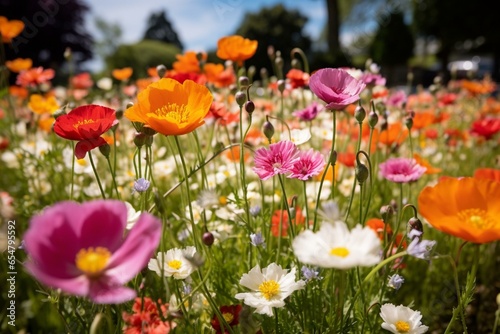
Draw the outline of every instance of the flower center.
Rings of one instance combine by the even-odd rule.
[[[229,324],[233,321],[234,317],[232,313],[223,313],[222,315],[225,321]]]
[[[279,283],[274,280],[268,280],[260,284],[258,288],[260,292],[261,292],[265,299],[269,300],[280,292],[280,287]]]
[[[108,263],[111,253],[106,248],[102,247],[92,247],[85,249],[81,249],[77,254],[75,259],[76,267],[89,276],[94,277],[99,275]]]
[[[163,119],[167,119],[167,120],[177,124],[184,123],[188,122],[188,114],[186,111],[186,105],[180,105],[173,103],[169,103],[154,111],[154,114]]]
[[[396,329],[399,333],[408,333],[410,330],[410,326],[408,322],[404,321],[397,321],[395,325]]]
[[[348,256],[350,252],[349,251],[347,248],[343,247],[335,247],[337,248],[332,248],[330,251],[330,255],[337,256],[344,258]]]
[[[182,263],[181,261],[177,260],[171,260],[173,261],[169,261],[167,264],[169,267],[174,269],[177,270],[181,267]]]
[[[474,208],[468,209],[458,212],[458,218],[472,225],[476,228],[483,230],[488,228],[494,224],[493,220],[488,214],[485,210]]]
[[[77,159],[76,162],[81,166],[87,166],[87,163],[85,159]]]
[[[81,126],[83,125],[95,123],[95,120],[91,119],[85,119],[83,120],[79,120],[77,123],[73,124],[73,127],[76,129],[78,129],[80,125]]]

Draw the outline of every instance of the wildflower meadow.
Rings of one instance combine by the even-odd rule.
[[[0,327],[2,333],[332,333],[497,333],[500,320],[500,101],[495,96],[496,84],[488,78],[438,81],[428,88],[388,87],[378,65],[369,61],[364,68],[309,68],[307,57],[295,48],[293,67],[276,60],[274,74],[244,64],[255,54],[259,42],[235,35],[219,39],[216,54],[221,63],[210,63],[203,52],[179,53],[172,69],[161,64],[148,70],[149,76],[132,81],[133,68],[115,68],[109,77],[96,79],[89,73],[71,73],[67,85],[54,86],[55,70],[32,66],[31,59],[13,59],[0,64],[0,188],[2,305]],[[0,29],[5,49],[23,29],[22,22],[0,16]]]

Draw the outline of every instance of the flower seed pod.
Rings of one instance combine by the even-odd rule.
[[[286,85],[286,84],[285,80],[281,80],[280,78],[277,83],[278,89],[282,94],[285,89]]]
[[[239,84],[241,88],[247,88],[245,87],[249,86],[250,82],[249,83],[249,78],[245,76],[241,76],[239,79]]]
[[[246,93],[241,91],[240,91],[235,94],[235,98],[237,103],[240,107],[243,106],[247,99]]]
[[[333,167],[336,163],[338,155],[336,150],[333,150],[330,155],[330,163]]]
[[[156,67],[156,69],[157,73],[160,78],[163,78],[165,76],[167,69],[165,65],[161,64]]]
[[[356,120],[360,123],[362,123],[366,116],[366,112],[364,108],[360,105],[358,105],[355,110],[354,115]]]
[[[364,183],[367,179],[369,175],[369,171],[366,165],[359,163],[361,164],[357,164],[355,168],[355,174],[356,178],[360,184]]]
[[[377,114],[373,111],[371,111],[368,116],[368,122],[369,126],[373,129],[377,124],[378,122],[378,118],[379,118]]]
[[[422,233],[423,235],[423,225],[421,221],[416,217],[413,217],[409,219],[408,224],[408,233],[412,230],[416,230]]]
[[[411,117],[406,117],[405,120],[405,124],[409,131],[410,130],[411,130],[413,126],[413,118]]]
[[[140,132],[138,133],[136,133],[133,140],[135,145],[140,148],[141,147],[145,144],[147,136],[144,133]]]
[[[99,150],[107,159],[109,156],[110,152],[111,148],[110,150],[110,145],[106,143],[106,144],[99,146]]]
[[[255,105],[253,101],[247,101],[245,104],[245,109],[247,113],[252,114],[255,109]]]
[[[275,131],[274,127],[271,122],[267,121],[263,124],[263,132],[266,137],[269,141],[271,144],[272,138],[273,136]]]
[[[390,220],[394,214],[394,210],[392,206],[390,205],[385,205],[381,207],[380,212],[381,215],[384,222],[386,222],[390,221]]]
[[[210,231],[209,233],[208,231],[203,234],[202,239],[203,243],[207,246],[211,246],[214,242],[214,236]]]
[[[154,136],[157,132],[153,129],[148,126],[143,126],[142,130],[142,134],[143,133],[147,136]]]

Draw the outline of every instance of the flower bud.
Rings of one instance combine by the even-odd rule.
[[[65,108],[62,108],[57,110],[51,115],[56,119],[60,116],[65,115],[66,113],[64,109]]]
[[[142,130],[141,132],[143,133],[147,136],[154,136],[157,132],[155,130],[148,126],[143,126]]]
[[[366,116],[366,112],[364,108],[360,105],[358,105],[355,110],[354,115],[355,119],[360,123],[362,123]]]
[[[161,64],[156,67],[156,69],[157,73],[160,78],[163,78],[165,76],[167,69],[165,65]]]
[[[382,119],[382,121],[380,123],[380,131],[384,131],[388,129],[388,123],[386,119]]]
[[[301,69],[301,65],[299,60],[297,59],[292,59],[291,63],[291,67],[295,69],[299,69],[299,70]]]
[[[247,113],[252,114],[255,109],[255,105],[253,101],[247,101],[245,104],[245,109]]]
[[[111,148],[110,150],[110,145],[106,143],[106,144],[99,146],[99,150],[107,159],[109,156],[110,152]]]
[[[413,126],[413,118],[411,117],[406,117],[405,120],[405,124],[409,131],[410,130],[411,130]]]
[[[266,137],[269,141],[271,144],[272,138],[273,136],[275,131],[274,127],[271,122],[267,121],[263,124],[263,132]]]
[[[202,237],[202,242],[207,246],[211,246],[214,242],[214,236],[210,231],[209,233],[208,231],[204,233]]]
[[[369,171],[365,164],[359,163],[361,164],[357,164],[355,168],[355,174],[356,178],[360,184],[364,183],[367,179],[369,175]]]
[[[333,150],[330,155],[330,163],[333,167],[336,163],[338,155],[336,150]]]
[[[373,129],[377,124],[378,122],[378,118],[379,118],[377,114],[373,111],[371,111],[368,116],[368,122],[369,126]]]
[[[416,217],[413,217],[409,219],[408,224],[408,233],[412,230],[416,230],[422,233],[423,235],[423,225],[421,221]]]
[[[239,79],[239,83],[240,87],[245,88],[250,84],[249,78],[245,76],[241,76]]]
[[[280,80],[282,79],[278,80],[277,85],[278,89],[282,94],[285,89],[286,85],[286,84],[285,80]]]
[[[385,205],[380,208],[380,213],[384,222],[386,222],[390,221],[390,220],[394,214],[394,210],[392,206],[388,205]]]
[[[296,215],[296,209],[294,207],[290,207],[289,209],[290,213],[290,217],[291,219],[295,219]]]
[[[152,136],[146,136],[145,144],[146,146],[150,147],[152,146],[154,137]]]
[[[248,77],[251,78],[254,76],[256,71],[256,67],[252,65],[252,66],[249,67],[247,71]]]
[[[124,111],[121,109],[117,109],[115,112],[115,116],[117,120],[118,118],[118,120],[122,118],[124,114]]]
[[[134,103],[130,101],[126,104],[126,109],[130,108],[134,106]]]
[[[264,67],[260,69],[260,75],[263,81],[264,80],[268,79],[268,72],[266,68]]]
[[[140,132],[141,133],[136,133],[133,140],[135,145],[140,148],[141,147],[144,145],[147,137],[144,133]]]
[[[235,98],[237,103],[240,107],[243,106],[247,99],[246,94],[245,92],[240,91],[236,93]]]

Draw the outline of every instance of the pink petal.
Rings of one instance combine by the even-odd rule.
[[[85,275],[81,275],[69,278],[64,278],[52,276],[48,271],[41,270],[37,265],[32,262],[25,263],[26,268],[30,274],[34,276],[37,280],[46,285],[53,288],[57,288],[67,293],[79,296],[84,296],[88,295],[90,283],[88,279]]]
[[[126,287],[120,285],[116,285],[112,279],[108,281],[106,278],[98,280],[91,283],[89,293],[89,298],[94,302],[100,304],[117,304],[129,301],[136,297],[136,291]]]

